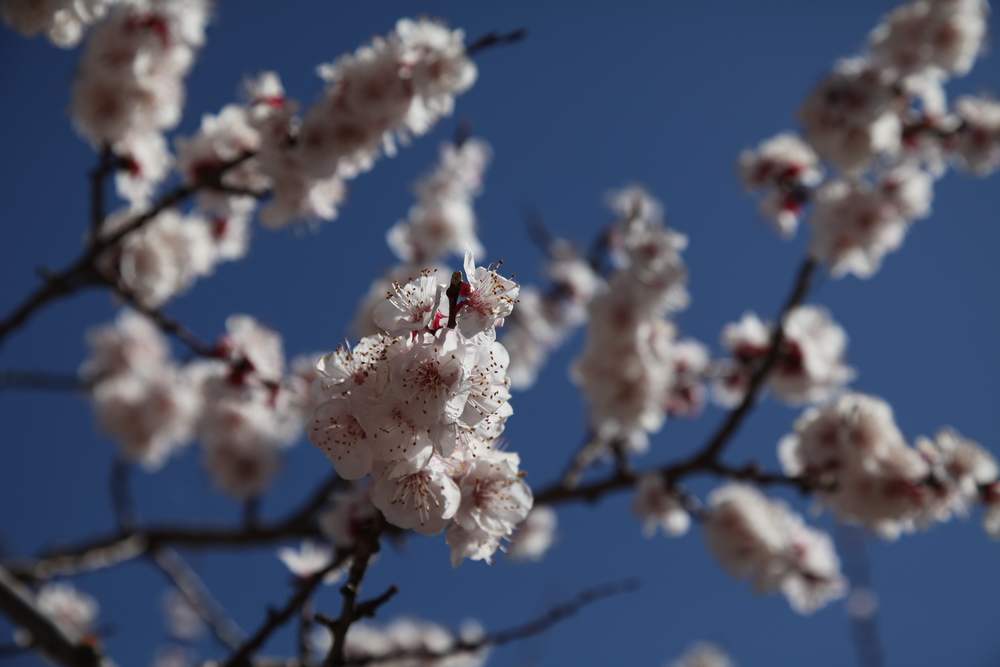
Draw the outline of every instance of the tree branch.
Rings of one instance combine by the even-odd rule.
[[[183,597],[188,604],[208,627],[218,643],[228,650],[236,650],[244,640],[245,633],[228,615],[223,607],[214,597],[197,574],[175,551],[168,549],[160,549],[152,554],[151,560]]]
[[[784,324],[789,312],[803,303],[809,291],[817,266],[816,260],[809,256],[800,265],[791,289],[782,306],[770,340],[768,354],[752,375],[746,392],[739,404],[729,412],[701,449],[687,458],[648,472],[661,475],[671,485],[692,474],[710,474],[722,477],[754,482],[763,485],[783,484],[793,486],[804,493],[812,489],[806,480],[762,471],[752,464],[734,468],[724,464],[718,459],[754,406],[770,373],[777,364],[784,339]],[[578,486],[574,483],[579,475],[574,466],[569,469],[574,475],[564,475],[563,480],[550,485],[535,494],[535,505],[554,504],[577,500],[594,501],[608,493],[632,487],[642,477],[619,464],[618,469],[604,479]]]
[[[300,580],[296,589],[285,605],[278,609],[269,609],[265,620],[255,633],[242,644],[238,648],[228,659],[221,663],[222,667],[250,667],[252,656],[263,646],[273,633],[292,618],[306,603],[323,581],[327,574],[343,564],[351,555],[349,551],[339,549],[336,557],[323,569],[306,578]]]
[[[135,523],[135,516],[134,505],[129,486],[129,480],[132,468],[130,463],[120,458],[116,458],[112,465],[110,477],[110,494],[113,512],[119,531],[129,531]]]
[[[30,633],[33,648],[39,650],[56,663],[68,667],[100,667],[104,662],[95,648],[89,644],[79,643],[68,635],[36,607],[32,593],[5,569],[0,566],[0,608],[15,625],[23,628]]]
[[[435,661],[465,653],[474,653],[490,647],[502,645],[543,633],[553,626],[574,615],[586,606],[603,599],[637,590],[639,584],[635,579],[596,587],[582,591],[570,600],[556,605],[541,615],[525,623],[493,633],[489,633],[477,640],[465,640],[459,639],[449,648],[441,651],[421,650],[400,650],[381,655],[366,656],[348,659],[342,664],[346,667],[359,667],[386,662],[414,660],[421,661]]]
[[[140,229],[166,210],[173,207],[189,198],[201,189],[211,187],[220,182],[226,172],[253,157],[254,153],[245,153],[221,165],[201,182],[191,185],[181,185],[160,197],[150,208],[132,218],[115,231],[104,236],[93,236],[88,246],[78,258],[65,269],[56,273],[44,273],[44,283],[30,294],[4,318],[0,322],[0,344],[4,341],[11,333],[26,324],[35,313],[56,300],[76,293],[84,288],[99,284],[97,267],[99,258],[107,251],[121,242],[130,234]],[[92,203],[92,216],[97,207]]]
[[[379,551],[381,534],[384,528],[384,521],[379,514],[358,539],[347,582],[342,586],[340,591],[343,598],[341,613],[338,618],[327,623],[333,635],[331,650],[323,663],[323,667],[340,667],[344,664],[347,632],[352,624],[364,615],[373,615],[378,606],[388,601],[398,591],[394,585],[382,595],[358,606],[357,599],[361,585],[372,557]]]
[[[278,521],[249,528],[241,527],[198,527],[178,525],[167,525],[140,527],[88,540],[82,543],[53,550],[32,561],[8,564],[11,571],[20,579],[37,580],[101,569],[150,554],[163,547],[183,547],[194,548],[260,546],[297,538],[314,537],[319,534],[315,522],[315,514],[325,505],[330,494],[341,482],[334,473],[317,488],[300,507]]]
[[[469,44],[466,48],[466,55],[473,57],[488,49],[498,46],[513,44],[522,41],[527,35],[527,28],[519,28],[506,33],[490,32],[481,36]]]

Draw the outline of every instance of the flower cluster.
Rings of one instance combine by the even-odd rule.
[[[545,271],[550,285],[544,292],[532,287],[522,288],[517,312],[512,318],[503,340],[511,353],[510,377],[514,389],[526,389],[533,385],[541,368],[552,350],[559,346],[570,334],[586,320],[588,304],[603,285],[603,280],[568,241],[556,239],[547,246],[548,255]]]
[[[986,35],[987,3],[983,0],[918,0],[899,7],[892,11],[870,35],[871,60],[878,67],[891,70],[897,77],[932,74],[941,77],[967,74],[979,54]]]
[[[787,237],[795,232],[803,207],[809,196],[809,189],[820,182],[822,174],[818,165],[818,157],[811,147],[794,134],[783,133],[761,143],[756,150],[744,150],[739,157],[739,168],[742,181],[748,190],[758,190],[763,194],[760,206],[761,213],[773,223],[780,234]]]
[[[988,175],[1000,167],[1000,102],[993,99],[967,96],[956,99],[955,110],[959,130],[954,133],[954,137],[951,141],[951,146],[961,166],[979,175]]]
[[[158,469],[171,454],[190,439],[199,404],[197,389],[184,372],[170,360],[168,344],[157,329],[144,317],[131,311],[122,311],[113,324],[92,330],[88,335],[91,355],[81,368],[81,375],[92,384],[91,396],[98,423],[118,444],[124,457],[149,469]]]
[[[484,171],[492,155],[489,145],[480,139],[468,138],[459,145],[448,143],[441,146],[439,162],[436,168],[415,184],[417,203],[410,209],[407,219],[398,223],[389,230],[387,238],[390,247],[401,261],[414,265],[424,265],[450,254],[461,254],[470,249],[475,257],[482,256],[483,248],[476,235],[476,217],[472,205],[473,198],[481,192]]]
[[[113,279],[144,306],[156,308],[189,288],[198,280],[212,274],[219,263],[240,256],[245,248],[245,236],[237,237],[241,232],[235,228],[222,226],[197,215],[183,215],[173,209],[167,209],[137,229],[128,232],[120,243],[115,244],[100,257],[101,270],[109,279]],[[101,235],[107,238],[119,233],[122,228],[132,223],[132,212],[123,210],[108,217],[102,227]]]
[[[679,361],[683,371],[695,358],[689,345],[686,352],[678,353],[675,327],[665,316],[687,305],[686,270],[680,254],[686,245],[686,238],[664,226],[660,205],[640,188],[632,187],[612,195],[611,206],[620,218],[607,233],[608,247],[617,270],[589,304],[588,336],[585,349],[573,368],[573,376],[584,392],[591,410],[591,426],[597,443],[616,443],[632,451],[644,451],[648,444],[648,434],[660,428],[670,406],[677,405],[674,379]],[[692,374],[684,371],[681,397],[695,397],[700,393],[692,390]],[[687,406],[682,412],[694,411],[697,406]]]
[[[825,400],[851,380],[855,373],[843,361],[847,340],[846,334],[825,309],[813,306],[801,306],[789,311],[784,322],[784,335],[777,360],[767,379],[768,387],[782,400],[792,404],[813,403]],[[725,406],[734,406],[743,398],[753,374],[770,352],[773,327],[763,322],[753,313],[747,313],[738,322],[725,325],[722,336],[723,344],[730,354],[730,359],[720,362],[714,391],[716,399]]]
[[[438,163],[413,186],[418,201],[410,210],[408,217],[391,228],[387,235],[387,244],[401,262],[373,283],[358,309],[352,328],[355,334],[362,337],[381,331],[374,318],[374,311],[383,301],[386,293],[394,283],[405,282],[411,277],[425,271],[446,273],[439,263],[449,255],[462,255],[468,250],[476,258],[484,251],[476,232],[476,216],[472,206],[473,199],[481,190],[485,171],[491,157],[491,149],[483,139],[468,137],[459,145],[448,143],[441,145]]]
[[[53,44],[67,49],[78,44],[87,28],[105,14],[110,6],[120,0],[3,0],[0,4],[0,14],[5,22],[14,29],[26,36],[32,37],[44,32]]]
[[[334,562],[335,554],[333,550],[322,544],[306,540],[297,549],[289,547],[282,547],[278,552],[278,557],[295,578],[304,579],[319,573],[328,567]],[[343,567],[336,568],[327,573],[322,581],[327,584],[334,583],[342,578],[347,564]]]
[[[180,367],[170,359],[168,346],[159,331],[142,316],[125,310],[113,324],[96,329],[89,334],[91,353],[80,372],[92,386],[92,399],[99,424],[118,444],[124,457],[149,469],[159,468],[172,453],[196,438],[201,443],[206,467],[218,487],[240,500],[260,494],[268,486],[280,463],[280,450],[294,442],[312,405],[313,359],[295,361],[292,373],[286,374],[280,336],[246,316],[232,316],[227,321],[227,334],[220,340],[214,358],[194,361]]]
[[[374,38],[370,43],[318,69],[327,86],[320,99],[299,117],[296,103],[286,98],[277,78],[270,73],[250,84],[251,107],[260,139],[258,168],[271,187],[272,199],[262,212],[264,223],[276,228],[304,218],[333,219],[345,195],[345,181],[371,169],[379,156],[394,154],[397,142],[424,134],[441,118],[452,113],[455,96],[469,89],[476,77],[476,68],[465,52],[464,33],[428,19],[400,20],[389,35]]]
[[[536,561],[541,560],[553,545],[556,539],[556,532],[558,520],[556,512],[547,506],[539,506],[533,508],[524,520],[516,529],[507,547],[506,554],[510,559],[525,561]]]
[[[644,534],[650,538],[660,529],[667,536],[681,536],[689,530],[691,520],[677,493],[668,486],[661,474],[650,473],[643,476],[638,482],[632,507],[633,511],[641,521]]]
[[[748,188],[763,191],[762,211],[786,237],[793,233],[807,203],[814,202],[812,253],[838,277],[849,274],[866,279],[879,269],[883,257],[900,246],[911,223],[929,213],[933,183],[950,162],[981,175],[1000,167],[1000,105],[987,98],[961,97],[950,113],[943,85],[949,77],[967,74],[984,44],[987,6],[985,0],[915,0],[894,10],[872,33],[866,54],[840,61],[806,99],[799,113],[805,141],[787,132],[762,143],[756,151],[745,151],[740,158],[741,175]],[[822,185],[818,160],[829,162],[843,174]]]
[[[97,601],[92,597],[78,590],[69,584],[60,582],[52,582],[44,584],[37,593],[35,602],[38,610],[52,621],[67,637],[76,642],[95,641],[94,635],[99,607]],[[26,631],[18,631],[18,637],[22,643],[30,643],[31,639]]]
[[[319,73],[328,85],[321,99],[305,113],[298,139],[306,170],[315,176],[328,176],[338,173],[346,177],[368,170],[382,153],[393,154],[397,141],[424,134],[442,117],[452,113],[455,96],[467,90],[475,80],[478,71],[465,52],[464,33],[428,19],[402,19],[390,34],[373,39],[371,43],[320,68]]]
[[[877,398],[852,392],[822,407],[810,409],[796,423],[794,432],[781,441],[779,451],[783,467],[788,474],[801,477],[814,486],[820,502],[843,521],[860,524],[888,538],[966,513],[972,504],[982,499],[992,511],[992,494],[998,475],[997,462],[982,447],[950,430],[943,430],[934,439],[920,438],[914,447],[909,446],[895,423],[890,405]],[[987,529],[991,525],[988,512]]]
[[[457,636],[446,628],[424,620],[405,618],[398,618],[381,627],[363,622],[352,624],[345,642],[345,657],[349,660],[371,659],[379,664],[394,667],[483,667],[490,652],[486,647],[475,651],[456,652],[440,658],[427,657],[434,654],[448,654],[459,643],[471,643],[479,640],[483,635],[483,628],[473,620],[464,622]],[[309,638],[310,648],[317,655],[324,656],[328,654],[332,645],[332,635],[328,629],[322,626],[318,626]]]
[[[793,608],[800,613],[810,613],[844,594],[846,589],[832,541],[826,534],[809,527],[781,501],[769,499],[754,487],[742,484],[729,484],[718,488],[710,494],[704,530],[708,545],[725,569],[735,577],[750,581],[759,593],[782,592]]]
[[[880,268],[883,256],[899,248],[911,223],[915,220],[929,214],[932,194],[932,178],[926,171],[904,165],[884,174],[875,185],[851,180],[835,180],[824,185],[816,192],[814,214],[811,220],[814,233],[811,243],[811,252],[826,263],[834,277],[851,274],[861,278],[870,277]]]
[[[115,4],[93,29],[88,39],[73,90],[72,115],[79,132],[96,146],[108,147],[127,164],[122,195],[139,205],[158,180],[165,176],[170,158],[161,132],[176,125],[180,117],[184,94],[183,81],[203,40],[209,9],[208,0],[131,0]]]
[[[432,535],[445,529],[455,565],[465,558],[487,561],[533,505],[530,490],[520,477],[518,455],[497,449],[496,443],[510,414],[506,350],[495,338],[495,330],[513,310],[519,286],[490,268],[476,267],[470,252],[465,260],[465,278],[455,271],[446,290],[436,272],[426,271],[405,283],[394,283],[373,313],[381,332],[361,339],[353,349],[343,347],[323,357],[317,367],[327,400],[315,410],[309,435],[312,442],[326,453],[340,476],[351,481],[372,475],[371,500],[392,525]]]

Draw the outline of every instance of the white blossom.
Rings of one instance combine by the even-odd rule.
[[[438,166],[414,185],[418,200],[411,209],[406,220],[400,222],[388,231],[387,240],[390,247],[401,261],[423,265],[434,262],[448,254],[461,254],[470,249],[475,257],[484,252],[476,233],[476,219],[472,204],[473,198],[479,194],[485,169],[490,159],[490,148],[484,141],[470,137],[458,146],[448,143],[441,146]]]
[[[518,297],[519,287],[514,281],[504,277],[491,267],[476,267],[472,252],[465,253],[464,267],[466,278],[462,291],[463,300],[457,315],[457,325],[463,335],[469,338],[486,331],[491,331],[504,324],[504,319],[511,314]]]
[[[144,305],[154,307],[161,305],[174,296],[186,290],[199,278],[210,274],[217,260],[217,255],[209,227],[201,218],[183,216],[169,208],[140,228],[129,233],[114,252],[109,251],[102,258],[108,273],[117,273],[122,284]],[[129,212],[123,211],[109,217],[102,230],[104,234],[114,234],[131,221]]]
[[[80,372],[83,377],[90,379],[101,379],[133,372],[148,374],[156,371],[165,365],[169,357],[169,349],[167,341],[152,322],[147,318],[131,310],[122,310],[112,324],[94,328],[87,332],[87,340],[91,354],[81,367]]]
[[[900,6],[893,10],[870,35],[870,47],[873,59],[879,66],[892,69],[899,77],[930,70],[941,75],[966,75],[981,49],[987,30],[986,18],[988,7],[984,0],[917,0]]]
[[[987,175],[995,171],[1000,164],[1000,102],[990,98],[966,96],[958,99],[955,104],[956,113],[961,122],[960,129],[955,136],[954,154],[958,157],[960,165],[978,175]]]
[[[506,556],[515,560],[527,560],[536,561],[541,560],[555,542],[558,519],[555,511],[545,506],[539,506],[532,509],[524,520],[515,530],[506,549]]]
[[[730,658],[722,649],[713,644],[705,642],[698,642],[693,645],[679,658],[671,663],[668,667],[735,667],[735,663]]]
[[[713,491],[709,498],[709,508],[704,530],[708,546],[726,570],[734,577],[750,581],[758,593],[782,592],[798,613],[810,613],[845,593],[846,589],[832,541],[826,534],[810,528],[782,502],[769,499],[752,486],[741,484],[728,484]]]
[[[458,486],[450,476],[448,468],[444,461],[432,454],[421,460],[404,460],[394,464],[385,464],[384,469],[376,478],[372,491],[372,501],[390,523],[404,529],[412,529],[424,534],[434,534],[441,531],[458,510],[462,495]]]
[[[0,13],[6,23],[19,32],[30,38],[44,31],[53,44],[65,48],[73,47],[78,43],[89,26],[100,19],[117,0],[4,0],[0,5]]]
[[[642,476],[637,485],[632,510],[642,522],[643,532],[648,537],[652,537],[658,529],[668,536],[680,536],[688,531],[690,524],[690,516],[683,506],[677,492],[669,488],[661,475],[657,473],[652,473]]]
[[[73,90],[72,115],[78,130],[95,145],[111,145],[128,136],[161,132],[174,126],[179,119],[184,94],[183,81],[204,38],[204,28],[208,18],[208,3],[204,0],[143,0],[113,4],[106,16],[90,33]]]
[[[115,439],[124,457],[151,470],[160,468],[168,457],[190,441],[194,422],[201,404],[197,390],[179,370],[170,366],[164,366],[151,373],[129,373],[112,377],[97,384],[92,393],[95,414],[102,429]]]
[[[807,305],[796,307],[788,313],[784,321],[784,337],[776,363],[767,380],[767,385],[782,400],[792,404],[815,403],[826,400],[853,379],[854,371],[843,362],[847,341],[845,332],[824,309]],[[747,313],[737,322],[726,325],[722,337],[724,346],[729,350],[731,358],[721,364],[719,376],[715,388],[716,399],[724,405],[733,406],[742,400],[752,375],[769,353],[773,326],[763,322],[754,313]]]
[[[306,539],[297,549],[289,547],[283,547],[278,550],[278,557],[294,576],[301,579],[308,578],[326,569],[333,561],[335,556],[333,550],[326,546]],[[333,569],[324,576],[323,581],[327,584],[335,583],[344,575],[344,567]]]
[[[333,496],[332,506],[321,514],[318,519],[319,526],[322,533],[338,547],[347,548],[353,546],[363,533],[363,528],[376,514],[376,510],[371,501],[368,488],[362,487],[356,487],[349,491],[337,493]]]
[[[915,170],[897,170],[878,188],[856,181],[832,181],[816,192],[814,214],[810,219],[814,233],[811,245],[812,254],[827,265],[835,278],[851,273],[860,278],[870,278],[880,267],[884,256],[900,247],[910,224],[913,220],[929,211],[930,192],[923,180],[927,176]]]
[[[68,583],[50,582],[42,586],[35,597],[38,610],[56,624],[61,631],[77,642],[85,641],[93,635],[99,607],[97,601],[92,597],[78,590]]]
[[[171,637],[188,641],[198,639],[204,634],[205,624],[198,612],[193,608],[185,596],[178,589],[170,589],[163,595],[163,610],[168,630]]]
[[[403,20],[398,22],[394,31],[385,37],[376,37],[371,43],[320,68],[320,74],[328,84],[322,99],[304,114],[297,150],[301,156],[305,171],[318,179],[337,175],[349,178],[369,169],[380,155],[394,153],[397,141],[425,133],[440,118],[452,112],[454,96],[469,88],[476,77],[476,67],[464,52],[463,33],[430,20]]]
[[[739,157],[740,176],[746,189],[762,191],[763,196],[760,207],[762,214],[771,221],[781,235],[787,237],[794,233],[808,195],[808,189],[819,183],[822,173],[818,165],[818,158],[811,147],[794,134],[782,133],[763,142],[754,150],[744,150]]]
[[[817,498],[841,520],[864,525],[887,539],[966,512],[983,490],[997,478],[997,465],[993,457],[976,444],[949,430],[942,431],[934,440],[921,439],[915,448],[908,445],[894,422],[891,408],[883,400],[860,394],[847,394],[830,404],[808,411],[796,422],[795,432],[781,440],[778,453],[787,474],[803,477],[817,487]]]
[[[879,154],[893,155],[899,150],[901,138],[901,122],[893,103],[892,79],[884,71],[873,67],[863,58],[841,60],[832,73],[818,85],[806,99],[799,113],[806,139],[820,156],[832,162],[841,169],[850,172],[862,170]]]

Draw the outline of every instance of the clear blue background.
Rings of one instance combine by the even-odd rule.
[[[229,313],[249,312],[284,333],[288,353],[332,349],[343,338],[361,294],[392,261],[383,234],[410,206],[409,184],[429,166],[461,117],[494,145],[496,155],[478,211],[488,253],[524,281],[536,281],[541,259],[524,234],[522,211],[536,205],[553,231],[585,245],[608,220],[601,197],[608,188],[639,180],[665,201],[671,224],[688,235],[693,306],[678,318],[683,330],[715,345],[721,326],[749,309],[773,315],[803,251],[804,238],[784,244],[764,226],[734,175],[739,150],[794,124],[794,113],[809,88],[837,59],[862,47],[868,31],[893,3],[861,0],[547,3],[231,1],[223,3],[189,82],[183,133],[195,128],[201,114],[233,100],[242,75],[270,67],[280,72],[291,95],[308,103],[320,89],[312,68],[390,29],[397,17],[419,13],[442,16],[474,37],[493,29],[529,28],[527,42],[481,55],[479,84],[458,102],[458,115],[355,182],[341,218],[311,234],[256,232],[249,258],[222,268],[168,308],[205,338],[214,337]],[[743,665],[837,667],[854,664],[845,612],[839,603],[811,617],[795,616],[781,598],[759,598],[724,574],[707,554],[697,529],[681,540],[644,539],[629,512],[629,497],[617,495],[597,505],[561,508],[558,544],[541,565],[467,563],[452,571],[443,539],[411,539],[398,553],[389,549],[370,577],[370,592],[396,582],[402,590],[382,616],[410,613],[450,625],[470,616],[495,629],[518,622],[588,585],[629,576],[641,577],[642,591],[595,606],[543,636],[498,650],[491,665],[660,665],[697,638],[718,641]],[[948,423],[998,450],[1000,378],[997,299],[1000,191],[993,181],[952,174],[937,186],[934,216],[916,224],[901,250],[871,282],[823,280],[816,296],[850,332],[849,360],[861,373],[856,387],[888,398],[906,435],[928,434]],[[0,32],[2,225],[0,304],[5,310],[33,286],[36,266],[60,267],[77,253],[87,224],[86,172],[95,156],[74,134],[67,119],[68,91],[79,54]],[[872,548],[884,643],[892,666],[1000,665],[996,607],[1000,548],[970,519]],[[106,482],[115,446],[95,432],[87,403],[72,395],[5,393],[0,399],[4,451],[0,471],[0,535],[9,554],[22,554],[112,529]],[[579,336],[556,355],[533,390],[516,396],[507,435],[536,486],[554,478],[583,435],[585,415],[566,368],[580,346]],[[159,605],[165,582],[147,563],[137,562],[76,581],[100,599],[111,652],[123,667],[146,664],[165,637]],[[73,371],[84,356],[83,329],[111,318],[115,310],[106,294],[89,294],[50,307],[0,349],[0,367]],[[191,553],[191,561],[244,628],[256,628],[267,605],[284,601],[289,577],[270,549],[234,554]],[[143,520],[236,521],[240,508],[208,488],[194,447],[157,475],[137,475],[135,487]],[[329,469],[320,454],[305,442],[294,449],[263,511],[273,517],[297,503]],[[756,458],[775,466],[774,447],[797,413],[768,402],[729,449],[733,461]],[[666,461],[696,447],[722,415],[713,408],[699,422],[668,422],[643,463]],[[993,52],[950,91],[996,92],[1000,60]],[[332,587],[317,600],[327,614],[340,608]],[[288,631],[267,646],[272,653],[292,650]]]

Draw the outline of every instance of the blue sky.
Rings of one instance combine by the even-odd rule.
[[[770,317],[782,300],[806,241],[780,242],[761,221],[734,174],[739,150],[790,126],[801,99],[835,59],[856,51],[889,3],[858,0],[653,2],[497,3],[387,1],[374,3],[229,1],[222,4],[190,81],[182,134],[233,98],[243,75],[263,69],[279,70],[291,95],[308,103],[320,90],[314,67],[390,28],[397,17],[419,13],[443,17],[471,35],[525,26],[530,34],[524,43],[481,55],[479,83],[458,102],[457,116],[356,182],[340,218],[311,234],[256,231],[251,254],[170,304],[169,311],[207,339],[218,333],[227,314],[246,311],[283,332],[289,354],[335,348],[369,282],[393,262],[383,236],[411,205],[410,186],[462,118],[495,147],[495,159],[477,207],[487,253],[526,283],[538,279],[541,258],[525,234],[521,216],[526,206],[538,208],[553,231],[585,245],[609,219],[600,202],[607,189],[637,180],[664,200],[670,224],[688,235],[693,305],[678,318],[682,330],[716,346],[721,326],[750,308]],[[497,651],[491,665],[661,665],[696,638],[718,641],[743,665],[854,665],[844,608],[836,604],[810,618],[795,615],[781,598],[760,598],[724,574],[708,554],[697,530],[680,540],[644,539],[623,495],[593,505],[561,509],[559,542],[542,565],[468,563],[453,571],[442,538],[418,538],[385,553],[369,578],[372,592],[396,582],[402,590],[383,615],[414,614],[449,625],[474,617],[493,629],[516,623],[588,585],[634,575],[643,581],[639,593],[601,603],[542,636]],[[903,247],[872,281],[823,279],[815,295],[850,333],[849,361],[860,373],[855,387],[890,400],[903,432],[912,438],[950,424],[999,453],[1000,323],[996,299],[1000,196],[997,182],[952,173],[937,185],[933,216],[916,224]],[[0,307],[5,309],[29,289],[38,266],[59,267],[76,253],[87,226],[86,173],[95,157],[71,129],[66,112],[77,55],[3,31],[0,37],[2,215],[6,232],[0,265]],[[986,667],[1000,662],[995,623],[1000,545],[989,542],[974,518],[870,548],[889,665]],[[111,529],[107,483],[114,445],[95,432],[88,405],[75,396],[8,393],[0,396],[5,452],[0,471],[0,542],[15,555]],[[566,371],[581,342],[578,336],[556,355],[533,390],[517,395],[506,434],[535,485],[556,476],[584,434],[585,412]],[[103,602],[110,651],[124,667],[146,664],[165,636],[160,614],[161,576],[147,564],[135,563],[76,582]],[[84,356],[83,329],[114,316],[109,297],[94,293],[54,305],[0,349],[0,367],[73,371]],[[243,627],[256,627],[267,605],[286,599],[288,576],[270,549],[241,553],[190,553],[190,560]],[[208,488],[194,448],[159,473],[135,477],[138,505],[144,520],[236,521],[239,507]],[[776,442],[796,417],[795,411],[767,402],[729,448],[732,460],[756,459],[774,466]],[[273,517],[294,504],[328,471],[321,454],[304,442],[293,450],[263,513]],[[723,413],[711,408],[700,421],[668,423],[655,438],[645,465],[673,459],[698,446]],[[1000,57],[989,52],[950,92],[997,92]],[[319,609],[335,613],[340,601],[332,588],[318,598]],[[268,647],[275,652],[291,650],[287,632]]]

